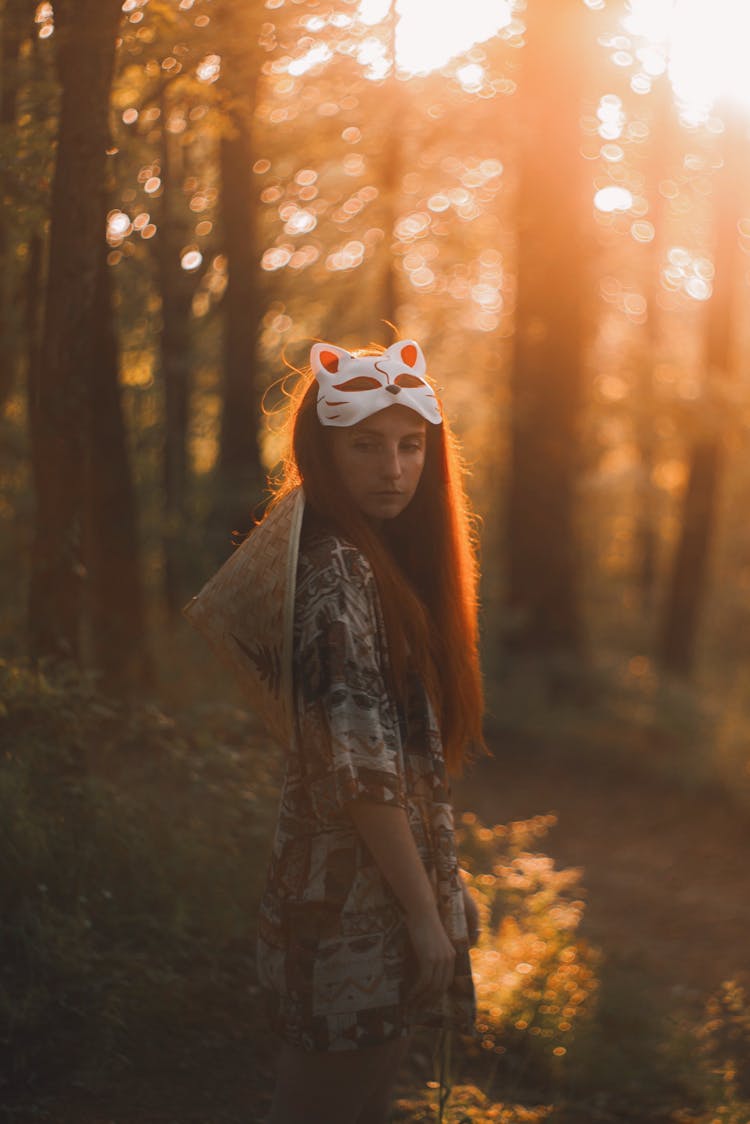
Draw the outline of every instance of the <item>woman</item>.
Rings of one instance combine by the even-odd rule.
[[[234,624],[225,628],[236,656],[259,672],[277,707],[286,705],[288,753],[279,816],[260,912],[257,949],[259,979],[281,1047],[270,1124],[380,1124],[386,1120],[399,1065],[415,1025],[474,1032],[475,1003],[468,949],[477,940],[477,909],[462,883],[456,855],[448,771],[457,775],[471,747],[481,747],[482,692],[477,652],[476,570],[455,446],[426,373],[423,354],[415,341],[402,341],[385,350],[349,352],[324,342],[312,346],[310,371],[303,374],[291,410],[292,448],[269,514],[238,552],[252,545],[258,557],[236,586],[258,588],[263,573],[285,571],[287,641],[259,640],[256,627],[268,598],[259,594],[241,606],[233,596]],[[284,705],[284,667],[291,654],[290,696]],[[261,545],[262,534],[287,553],[269,554]],[[285,631],[283,622],[267,630],[268,638]]]

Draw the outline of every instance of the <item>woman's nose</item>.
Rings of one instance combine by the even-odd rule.
[[[390,479],[397,479],[402,473],[401,462],[398,447],[394,445],[393,447],[386,450],[384,458],[384,473]]]

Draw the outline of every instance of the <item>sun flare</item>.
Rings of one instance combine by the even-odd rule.
[[[490,38],[511,22],[513,11],[511,0],[463,0],[460,4],[453,0],[395,0],[398,19],[396,30],[396,52],[399,69],[412,73],[426,73],[440,68],[452,58],[468,50],[475,44]],[[384,19],[391,7],[392,0],[361,0],[357,18],[366,24],[375,24]]]
[[[750,69],[747,62],[747,47],[750,40],[750,3],[746,0],[630,0],[629,12],[622,24],[626,31],[646,42],[635,52],[641,71],[632,78],[635,89],[667,69],[676,95],[686,119],[696,123],[706,118],[721,99],[728,98],[750,110]]]

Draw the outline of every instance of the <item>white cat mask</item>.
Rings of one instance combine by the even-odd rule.
[[[318,418],[323,426],[349,427],[387,407],[398,404],[408,407],[431,424],[441,424],[442,418],[434,391],[424,377],[426,366],[424,355],[415,340],[396,342],[380,355],[356,356],[343,349],[327,343],[315,343],[311,349],[310,364],[320,390],[317,402]]]

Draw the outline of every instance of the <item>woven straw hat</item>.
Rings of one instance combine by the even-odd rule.
[[[292,655],[296,572],[305,496],[299,486],[270,510],[260,523],[182,611],[192,625],[205,636],[220,659],[235,672],[252,708],[263,721],[271,734],[285,748],[291,744],[294,734],[292,676]]]

